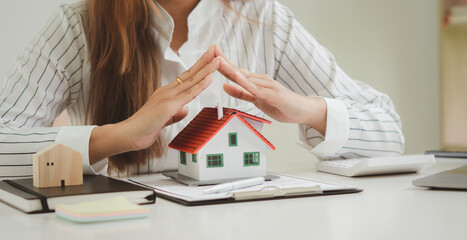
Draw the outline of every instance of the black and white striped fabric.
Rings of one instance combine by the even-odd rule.
[[[241,67],[257,73],[267,74],[288,88],[302,95],[323,97],[328,105],[326,137],[309,126],[299,126],[300,139],[311,148],[311,152],[324,159],[366,157],[386,155],[397,155],[403,153],[404,141],[400,120],[388,96],[361,82],[352,79],[339,68],[333,55],[318,43],[295,19],[288,9],[275,1],[253,0],[233,0],[229,2],[235,11],[224,6],[220,0],[201,0],[188,19],[189,34],[188,39],[176,54],[169,48],[173,29],[173,21],[166,11],[159,6],[161,17],[155,18],[154,27],[162,51],[162,85],[168,84],[185,71],[214,43],[218,44],[230,60]],[[72,5],[63,5],[33,40],[17,63],[16,67],[0,84],[0,179],[32,175],[32,154],[56,141],[82,152],[84,172],[90,174],[105,170],[106,159],[93,166],[89,166],[88,153],[89,138],[94,126],[83,126],[90,79],[90,69],[83,27],[83,2]],[[222,93],[222,84],[228,80],[217,73],[211,86],[188,105],[190,112],[187,118],[164,129],[161,135],[166,144],[205,106],[215,106],[219,102],[226,107],[234,107],[255,115],[265,115],[252,104],[232,98]],[[177,153],[167,148],[165,156],[159,159],[150,159],[146,165],[131,167],[127,174],[159,171],[177,168]],[[73,127],[51,128],[53,120],[63,109],[67,108]]]

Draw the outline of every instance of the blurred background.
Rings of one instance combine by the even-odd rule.
[[[440,56],[439,52],[440,38],[440,9],[439,0],[284,0],[278,1],[290,8],[296,17],[317,40],[334,54],[340,66],[353,78],[368,83],[378,90],[387,93],[392,99],[401,118],[406,139],[406,154],[412,154],[440,148],[440,109],[439,98]],[[1,81],[13,67],[16,59],[20,55],[35,35],[61,3],[72,3],[76,0],[18,0],[14,1],[0,0],[0,71]],[[316,160],[312,155],[296,144],[298,138],[297,125],[274,122],[265,128],[264,134],[278,149],[268,153],[268,169],[273,171],[277,169],[286,170],[294,167],[298,162],[308,164],[311,168]]]

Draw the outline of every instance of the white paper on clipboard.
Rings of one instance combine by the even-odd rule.
[[[161,174],[150,174],[152,175],[139,176],[130,178],[131,181],[153,188],[156,192],[162,194],[189,202],[193,202],[233,198],[236,200],[243,200],[274,197],[281,196],[291,196],[303,194],[319,194],[327,191],[344,190],[352,190],[357,189],[352,186],[330,183],[314,180],[279,174],[280,178],[269,181],[259,185],[223,193],[207,194],[203,191],[211,186],[189,186],[179,183],[172,179]]]

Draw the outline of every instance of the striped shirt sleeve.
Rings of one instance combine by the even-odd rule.
[[[56,116],[68,106],[73,103],[73,98],[69,96],[75,89],[79,89],[82,78],[82,69],[85,53],[85,39],[82,32],[80,13],[68,5],[63,5],[49,21],[25,50],[24,55],[17,60],[16,66],[1,84],[0,93],[0,178],[28,177],[32,176],[32,155],[53,142],[61,143],[81,152],[83,159],[84,173],[96,174],[89,165],[88,152],[89,139],[93,126],[58,128],[51,127]]]
[[[404,137],[402,133],[400,119],[389,97],[364,83],[350,78],[337,64],[333,55],[316,41],[294,18],[290,11],[275,1],[273,9],[273,39],[275,62],[275,79],[290,89],[298,93],[309,96],[322,96],[327,104],[327,127],[325,137],[310,126],[300,125],[299,130],[301,140],[308,145],[313,153],[322,159],[369,157],[399,155],[403,153],[404,145]]]

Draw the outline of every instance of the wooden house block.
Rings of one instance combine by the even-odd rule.
[[[33,185],[38,188],[57,187],[61,186],[82,185],[83,181],[82,158],[80,153],[70,148],[60,144],[55,143],[40,151],[33,155]]]

